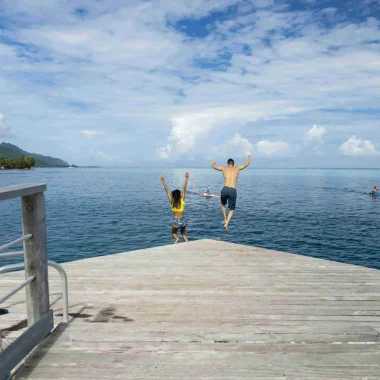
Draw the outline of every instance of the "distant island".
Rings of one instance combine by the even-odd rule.
[[[71,165],[61,159],[34,153],[27,152],[14,145],[4,142],[0,144],[0,169],[29,169],[34,166],[37,167],[70,167]]]

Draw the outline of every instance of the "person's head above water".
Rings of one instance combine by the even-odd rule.
[[[175,189],[177,190],[172,191],[171,195],[172,197],[172,205],[177,208],[180,208],[181,206],[181,193],[179,189]]]
[[[234,161],[231,157],[230,160],[229,158],[227,162],[228,166],[234,166]]]

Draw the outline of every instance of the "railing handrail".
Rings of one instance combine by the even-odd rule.
[[[0,247],[0,251],[3,251],[12,247],[18,244],[27,240],[31,239],[33,236],[32,234],[28,234],[23,236],[8,243],[1,246]]]
[[[2,274],[15,271],[21,270],[25,268],[25,267],[24,263],[16,263],[18,264],[13,264],[5,265],[1,267],[0,268],[0,274]]]
[[[68,284],[67,275],[63,267],[59,264],[53,261],[48,260],[48,266],[53,268],[57,270],[60,275],[62,284],[62,291],[63,313],[63,318],[64,322],[68,322],[69,318],[68,309]],[[0,274],[8,273],[9,272],[18,271],[24,269],[25,267],[24,263],[20,263],[16,264],[11,264],[0,267]],[[10,298],[5,296],[2,298]],[[0,301],[4,302],[1,298]],[[12,290],[9,294],[13,292]]]
[[[0,298],[0,304],[1,304],[6,301],[30,283],[35,279],[35,276],[30,276],[29,278],[25,280],[15,288],[9,292],[4,296]]]
[[[61,277],[62,289],[63,314],[63,319],[66,324],[69,320],[68,305],[68,281],[66,272],[62,266],[54,261],[48,260],[48,266],[53,268],[57,270]]]
[[[38,193],[42,193],[47,190],[46,189],[46,184],[22,184],[24,185],[19,185],[4,187],[0,188],[0,201],[5,200],[27,196],[33,195]]]
[[[37,345],[41,343],[54,327],[53,312],[50,308],[48,277],[48,267],[45,200],[44,192],[47,184],[25,184],[0,188],[0,201],[16,198],[21,198],[22,223],[22,230],[24,236],[0,247],[2,251],[22,242],[24,246],[23,252],[4,252],[0,258],[24,255],[24,263],[18,264],[6,265],[0,268],[0,274],[10,271],[24,268],[26,280],[2,297],[1,302],[9,298],[22,288],[26,289],[26,302],[28,329],[14,342],[8,346],[5,350],[0,352],[0,380],[7,379],[10,373]],[[57,268],[58,264],[52,262],[54,267],[60,271],[63,287],[63,299],[67,304],[67,278],[63,270]],[[68,318],[68,313],[64,309],[64,315]]]
[[[6,258],[19,257],[24,255],[24,251],[10,251],[12,252],[4,253],[0,253],[0,259]]]

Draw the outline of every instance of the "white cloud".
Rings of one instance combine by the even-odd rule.
[[[293,106],[285,102],[279,101],[250,104],[230,105],[225,107],[217,107],[205,109],[203,112],[191,112],[178,116],[172,118],[172,127],[169,139],[169,150],[167,146],[159,149],[159,156],[166,158],[175,152],[185,154],[197,151],[207,150],[211,147],[205,144],[207,141],[206,137],[216,128],[224,129],[232,123],[244,125],[250,122],[256,122],[260,120],[269,120],[281,118],[301,111],[302,109]]]
[[[100,131],[92,130],[81,130],[80,132],[84,137],[89,138],[97,135],[101,133]]]
[[[320,156],[323,156],[324,155],[324,151],[320,148],[321,147],[317,145],[313,147],[312,150],[314,153]]]
[[[235,135],[230,139],[229,139],[224,143],[220,145],[213,148],[213,153],[218,155],[234,154],[249,155],[253,150],[253,146],[247,138],[242,137],[239,133],[235,133]]]
[[[97,150],[99,151],[96,151],[97,156],[104,160],[109,161],[114,161],[116,158],[104,152]]]
[[[214,126],[217,118],[214,114],[207,112],[197,113],[174,117],[172,120],[172,130],[169,139],[173,148],[167,149],[169,153],[173,150],[180,153],[189,153],[195,146],[197,136],[198,137],[207,134]]]
[[[376,148],[373,143],[369,140],[363,140],[358,138],[354,135],[345,142],[340,146],[340,150],[344,155],[351,156],[375,156],[380,155],[380,152]]]
[[[170,157],[171,155],[171,147],[168,143],[165,147],[158,148],[156,152],[156,156],[160,159],[165,159]]]
[[[268,8],[273,5],[274,5],[274,0],[257,0],[254,2],[254,6],[259,9],[260,8]]]
[[[5,124],[4,120],[4,116],[1,112],[0,115],[0,137],[10,137],[14,134],[12,134],[10,128],[8,128]]]
[[[318,143],[322,143],[324,142],[323,137],[326,134],[327,130],[323,127],[317,125],[313,125],[313,127],[307,131],[306,136],[307,141],[311,142],[310,141]]]
[[[345,137],[354,134],[351,124],[352,112],[358,109],[378,109],[380,102],[380,49],[380,23],[375,17],[361,18],[360,1],[351,2],[350,12],[359,16],[354,18],[342,8],[326,27],[326,14],[335,15],[332,7],[319,11],[308,7],[290,8],[291,0],[278,1],[262,0],[243,2],[239,0],[147,1],[79,1],[3,0],[2,17],[13,28],[2,28],[0,88],[0,104],[4,113],[12,116],[12,129],[36,145],[29,148],[41,152],[51,147],[50,134],[64,136],[68,144],[76,140],[80,132],[86,139],[81,139],[81,148],[69,159],[86,160],[90,143],[106,125],[108,136],[118,136],[117,140],[104,139],[102,149],[123,156],[125,160],[138,159],[154,160],[154,156],[166,158],[173,154],[202,156],[220,142],[214,142],[214,132],[224,136],[239,131],[244,137],[247,128],[263,133],[260,139],[281,140],[285,129],[291,123],[285,139],[294,146],[303,142],[305,124],[314,119],[310,115],[318,110],[335,109],[330,117],[342,116],[341,130],[324,122],[338,147]],[[197,31],[207,35],[190,36],[185,34],[194,28],[181,29],[176,22],[185,19],[187,23],[197,23],[203,17],[228,10],[236,6],[236,16],[221,17],[215,24]],[[370,115],[359,111],[355,116],[363,134],[365,124],[374,123]],[[320,147],[324,134],[305,140]],[[380,138],[380,131],[372,126],[373,139]],[[157,151],[157,141],[162,141],[162,134],[168,138]],[[64,158],[67,150],[54,152]],[[9,132],[9,128],[1,126],[0,133]],[[76,11],[80,7],[85,12],[79,16]],[[365,0],[368,5],[380,0]]]
[[[256,146],[259,153],[270,156],[272,155],[276,155],[289,153],[291,148],[289,144],[285,142],[281,141],[274,141],[262,140],[257,143]]]

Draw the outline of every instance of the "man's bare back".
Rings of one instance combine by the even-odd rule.
[[[222,171],[224,178],[224,186],[234,188],[236,188],[238,176],[241,169],[240,169],[237,167],[224,167],[223,166]]]

